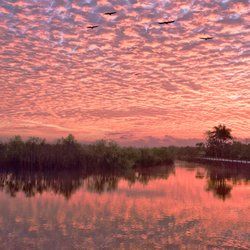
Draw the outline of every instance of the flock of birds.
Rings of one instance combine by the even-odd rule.
[[[171,20],[167,21],[163,21],[157,23],[160,25],[166,25],[170,24],[175,23],[175,20]],[[114,15],[118,12],[115,11],[111,11],[113,12],[105,12],[104,15],[110,15],[108,16]],[[200,39],[208,41],[206,40],[210,40],[214,38],[210,36],[205,36],[207,37],[200,37]],[[87,26],[87,29],[92,29],[92,30],[99,27],[98,25],[90,25],[92,26]]]

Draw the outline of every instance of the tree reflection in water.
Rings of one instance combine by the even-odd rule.
[[[214,195],[219,198],[225,201],[226,199],[231,197],[231,192],[234,186],[248,183],[250,179],[250,173],[248,169],[244,166],[233,166],[213,165],[209,165],[211,166],[206,166],[206,173],[207,183],[206,190],[209,191],[213,192]],[[197,169],[196,178],[201,178],[202,174]]]
[[[212,191],[214,194],[214,195],[223,200],[227,200],[225,199],[231,197],[231,191],[233,187],[232,185],[228,184],[226,180],[225,179],[221,179],[217,180],[210,179],[209,178],[208,183],[206,190],[208,191]]]
[[[74,171],[70,171],[50,172],[35,172],[23,171],[0,169],[0,190],[4,191],[14,198],[18,192],[23,192],[28,198],[44,192],[52,192],[63,195],[67,200],[71,197],[73,193],[77,191],[80,187],[85,186],[88,191],[100,193],[105,192],[113,191],[117,189],[120,180],[127,180],[130,186],[137,182],[142,183],[146,185],[150,180],[157,179],[167,179],[174,170],[174,165],[169,166],[165,166],[142,169],[132,169],[120,171],[94,171],[90,172]]]
[[[175,170],[175,165],[165,166],[146,168],[131,169],[119,171],[99,171],[93,170],[92,172],[86,171],[69,171],[40,172],[18,171],[16,169],[12,169],[0,168],[0,190],[4,191],[13,197],[19,192],[23,192],[28,198],[44,192],[51,192],[62,195],[68,200],[80,187],[85,187],[87,191],[101,193],[115,191],[118,187],[120,181],[123,180],[127,181],[129,186],[139,183],[146,185],[152,180],[159,179],[167,179]],[[250,173],[246,167],[220,166],[202,165],[201,167],[197,167],[197,165],[191,165],[196,169],[195,178],[205,180],[205,190],[209,192],[213,192],[214,196],[223,200],[230,198],[232,189],[235,185],[246,184],[250,181]]]

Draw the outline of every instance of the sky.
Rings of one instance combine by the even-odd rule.
[[[15,135],[44,137],[50,140],[71,133],[78,139],[84,141],[93,141],[99,139],[111,139],[125,145],[190,145],[204,138],[204,132],[220,123],[226,124],[237,138],[250,138],[250,0],[180,0],[176,1],[164,0],[45,0],[0,0],[0,137],[7,137]],[[176,22],[159,26],[158,22],[173,20]],[[111,16],[103,15],[110,11],[118,12]],[[214,38],[207,41],[199,39],[207,36]],[[98,25],[94,30],[86,28],[92,25]]]

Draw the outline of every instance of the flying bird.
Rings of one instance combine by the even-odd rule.
[[[94,29],[98,27],[97,25],[92,25],[94,26],[87,26],[88,29]]]
[[[206,40],[210,40],[214,38],[212,37],[201,37],[200,39],[208,41]]]
[[[118,13],[114,11],[112,12],[107,12],[103,14],[105,15],[110,15],[110,16],[115,14]]]
[[[170,21],[166,21],[158,22],[158,24],[162,25],[174,23],[175,21],[176,20],[172,20]]]

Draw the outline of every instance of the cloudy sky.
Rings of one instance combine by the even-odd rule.
[[[151,145],[172,144],[187,144],[203,138],[205,131],[221,122],[232,128],[233,134],[239,138],[250,138],[250,0],[187,0],[183,1],[157,0],[33,0],[0,0],[0,136],[4,137],[19,134],[26,136],[35,135],[51,139],[73,133],[79,140],[90,141],[102,138],[113,139],[124,144],[147,144]],[[174,24],[158,25],[160,21],[176,20]],[[215,38],[206,42],[199,38],[210,35]],[[108,16],[103,14],[108,11],[116,11],[116,15]],[[95,30],[86,29],[91,25],[99,25]]]

